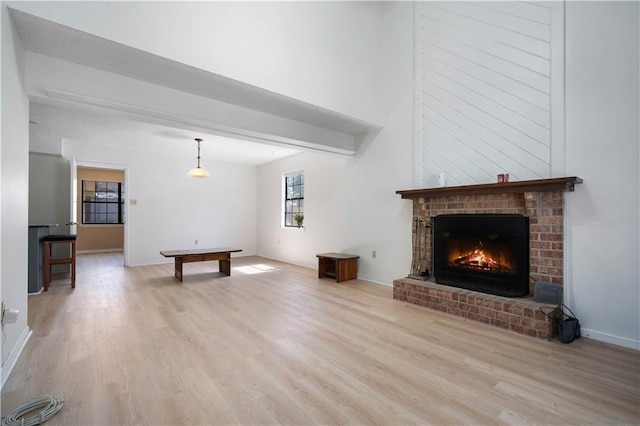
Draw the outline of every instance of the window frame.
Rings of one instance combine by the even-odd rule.
[[[292,229],[300,228],[293,219],[294,213],[300,213],[304,214],[304,192],[305,182],[304,171],[300,170],[298,171],[283,174],[282,183],[282,202],[281,207],[282,217],[281,224],[283,228]],[[290,194],[288,190],[289,184],[289,179],[293,179],[292,188],[299,187],[299,191],[298,196],[293,196],[297,194]],[[300,176],[298,184],[295,181],[296,176]],[[290,209],[288,202],[291,202]]]
[[[81,224],[88,226],[121,225],[125,224],[125,204],[124,183],[121,182],[101,180],[81,179],[81,206],[80,210]],[[96,206],[104,205],[107,211],[103,212],[105,219],[115,214],[117,218],[116,222],[103,221],[99,222],[86,220],[86,215],[93,213],[85,210],[88,205]],[[108,188],[113,185],[117,185],[117,189],[115,192],[117,195],[116,200],[110,201],[107,196],[103,202],[95,199],[96,198],[87,200],[87,197],[91,197],[90,192],[94,194],[101,192],[109,193]],[[93,182],[94,184],[94,191],[89,191],[85,186],[86,182]],[[109,212],[108,205],[113,205],[117,206],[117,212]],[[102,183],[108,191],[99,191],[95,190]],[[97,212],[93,212],[94,218]]]

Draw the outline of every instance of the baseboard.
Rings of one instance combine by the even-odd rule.
[[[382,278],[359,273],[357,277],[360,280],[362,280],[389,287],[393,287],[393,282]]]
[[[116,248],[112,249],[102,249],[82,250],[77,250],[77,254],[89,254],[104,253],[108,253],[123,252],[123,248]]]
[[[587,329],[581,327],[581,336],[583,336],[591,339],[624,347],[637,350],[640,350],[640,341],[635,340],[613,335],[606,333],[598,332],[593,330]]]
[[[7,359],[1,368],[0,381],[0,391],[2,390],[18,360],[32,333],[28,325],[24,330],[17,343]]]
[[[393,282],[385,279],[373,276],[358,273],[357,279],[370,282],[376,284],[392,287],[393,286]],[[267,259],[273,260],[293,265],[315,270],[317,270],[317,264],[312,265],[295,263],[288,260],[281,259],[262,255],[257,255],[255,256],[263,257]]]

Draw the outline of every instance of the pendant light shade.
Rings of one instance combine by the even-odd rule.
[[[200,163],[200,143],[203,139],[196,138],[197,144],[197,167],[189,171],[187,174],[188,177],[200,178],[204,178],[209,177],[209,174],[205,169],[201,168]]]

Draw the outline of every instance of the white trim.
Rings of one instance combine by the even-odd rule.
[[[414,162],[414,186],[417,188],[423,187],[422,166],[422,88],[422,68],[421,43],[420,6],[421,2],[415,2],[414,5],[414,112],[413,117],[414,123]]]
[[[596,331],[589,329],[581,328],[581,336],[602,342],[637,350],[640,350],[640,341]]]
[[[18,341],[7,359],[1,368],[0,381],[0,391],[2,390],[14,368],[27,343],[32,333],[28,326],[24,330]]]
[[[124,267],[129,266],[129,227],[128,223],[129,215],[130,198],[129,173],[128,166],[124,165],[112,164],[95,162],[81,161],[76,161],[76,167],[113,170],[119,170],[124,172],[125,197],[124,210],[125,208],[124,214],[126,219],[124,224],[117,224],[120,226],[124,226],[124,242],[122,250],[123,252],[123,257]]]
[[[565,176],[566,172],[565,121],[566,117],[565,96],[565,1],[551,3],[551,23],[550,27],[551,35],[551,62],[550,95],[551,121],[550,136],[551,140],[550,153],[550,173],[551,177]]]
[[[365,274],[361,274],[359,272],[356,279],[361,280],[369,282],[374,284],[381,285],[388,287],[393,287],[393,281],[386,279]]]
[[[111,249],[101,249],[81,250],[77,250],[77,254],[89,254],[104,253],[108,253],[123,252],[123,248],[115,248]]]

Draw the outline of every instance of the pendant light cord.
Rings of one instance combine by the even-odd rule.
[[[197,138],[195,139],[197,142],[197,168],[201,168],[200,163],[200,142],[203,140],[201,139]]]

